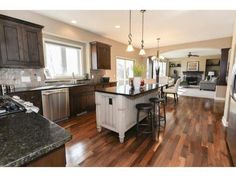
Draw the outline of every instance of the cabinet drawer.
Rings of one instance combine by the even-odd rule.
[[[71,88],[70,89],[70,94],[78,94],[91,91],[94,91],[94,86],[89,86],[85,85],[87,86],[79,86]]]

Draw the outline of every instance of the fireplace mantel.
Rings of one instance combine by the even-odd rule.
[[[199,75],[205,73],[202,71],[183,71],[183,74],[186,75],[193,75],[193,74],[197,75],[198,74]]]

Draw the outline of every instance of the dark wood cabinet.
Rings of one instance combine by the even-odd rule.
[[[222,49],[221,50],[221,54],[220,67],[220,71],[218,80],[217,85],[227,85],[226,79],[227,73],[227,68],[228,70],[227,66],[229,53],[230,48],[224,48]]]
[[[86,86],[82,86],[74,87],[70,88],[70,93],[69,91],[70,99],[70,112],[71,116],[74,116],[78,114],[82,113],[86,111],[91,111],[95,109],[95,97],[94,86],[92,85],[84,85]]]
[[[91,67],[93,70],[102,69],[111,69],[111,47],[110,45],[95,41],[90,43],[91,49]]]
[[[43,26],[24,21],[17,19],[5,16],[0,14],[0,67],[21,68],[37,68],[44,67],[43,51],[42,34],[42,30]]]
[[[33,103],[33,105],[39,108],[39,112],[42,116],[43,112],[42,107],[42,101],[41,92],[40,90],[36,90],[34,91],[26,91],[22,92],[10,93],[10,96],[14,96],[14,95],[18,96],[25,101],[29,101],[29,102]]]
[[[29,66],[44,67],[43,53],[42,34],[41,30],[42,29],[29,26],[24,25],[23,30],[23,38],[24,54],[25,58],[27,61],[27,65]]]

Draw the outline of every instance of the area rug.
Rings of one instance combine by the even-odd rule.
[[[215,93],[215,91],[212,91],[200,90],[199,87],[188,87],[190,88],[179,87],[178,92],[179,95],[182,96],[190,96],[194,97],[207,98],[214,99]]]

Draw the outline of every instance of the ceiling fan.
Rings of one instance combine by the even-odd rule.
[[[191,57],[199,57],[199,55],[192,54],[190,51],[187,56],[190,58]]]

